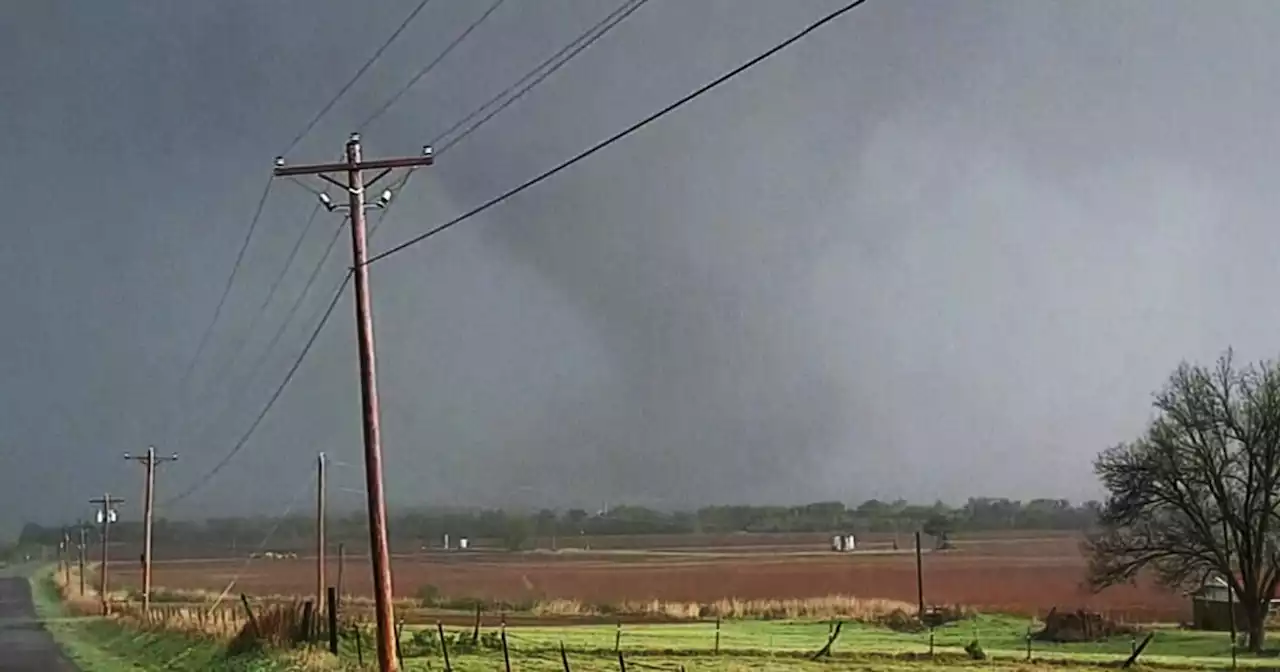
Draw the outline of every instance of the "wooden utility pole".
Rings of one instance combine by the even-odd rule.
[[[87,527],[82,523],[79,524],[78,564],[79,578],[79,594],[82,598],[85,593],[85,575],[86,553],[86,537]]]
[[[925,611],[925,603],[923,582],[922,561],[922,555],[921,532],[917,530],[914,535],[918,600],[918,617],[923,618]]]
[[[317,591],[316,595],[317,619],[326,603],[326,492],[325,456],[322,451],[318,456],[317,463],[316,542],[317,561],[316,569]]]
[[[108,579],[109,559],[109,533],[110,525],[116,522],[117,514],[114,505],[122,504],[125,500],[114,497],[108,493],[104,493],[103,497],[91,500],[90,503],[98,504],[102,507],[98,514],[98,521],[101,526],[100,538],[101,550],[101,561],[99,583],[100,596],[104,615],[109,615],[109,604],[107,595],[109,583]]]
[[[142,557],[142,577],[143,611],[144,618],[150,619],[150,601],[152,570],[152,538],[155,471],[157,465],[162,462],[176,461],[179,457],[175,454],[168,457],[157,457],[154,448],[149,446],[145,455],[135,456],[125,453],[123,458],[141,463],[145,468],[144,505],[144,545]]]
[[[66,527],[62,527],[62,538],[60,552],[60,559],[63,571],[63,580],[69,590],[71,557],[70,535]]]
[[[352,261],[361,388],[365,473],[374,588],[379,668],[383,672],[394,672],[397,668],[395,652],[395,629],[392,598],[393,594],[386,520],[379,413],[368,263],[367,237],[365,211],[367,207],[386,208],[392,195],[388,189],[373,204],[366,204],[365,191],[395,169],[433,165],[433,151],[424,146],[422,156],[368,161],[363,161],[359,134],[352,134],[345,147],[345,162],[286,167],[283,156],[276,158],[275,177],[292,177],[313,175],[347,190],[353,257]],[[341,209],[326,194],[320,194],[321,203],[331,211]],[[379,171],[367,183],[364,179],[364,170]],[[346,173],[345,184],[327,173]]]

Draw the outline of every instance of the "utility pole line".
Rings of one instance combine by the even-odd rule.
[[[351,271],[354,277],[355,303],[361,389],[365,470],[375,604],[379,669],[383,672],[394,672],[397,668],[392,581],[386,523],[386,511],[383,481],[380,422],[376,376],[375,352],[369,283],[367,236],[365,212],[367,207],[386,208],[393,194],[388,189],[372,204],[366,204],[365,191],[395,169],[433,165],[432,147],[423,146],[422,156],[365,161],[362,157],[360,135],[353,133],[345,146],[345,162],[286,167],[284,157],[277,157],[274,175],[278,177],[316,176],[347,191],[353,255]],[[321,202],[329,211],[339,209],[325,193],[319,195]],[[347,174],[345,184],[326,173],[343,173]],[[379,171],[367,183],[364,179],[364,170]]]
[[[114,505],[122,504],[124,500],[113,496],[108,493],[104,493],[103,497],[91,500],[90,503],[100,505],[101,509],[98,513],[98,517],[101,528],[100,536],[101,550],[101,561],[99,583],[100,597],[104,615],[109,615],[109,604],[107,594],[109,584],[108,580],[109,558],[109,531],[110,525],[116,522],[117,514]]]
[[[326,602],[326,506],[326,491],[325,454],[322,452],[318,454],[317,465],[316,539],[317,559],[316,571],[317,585],[316,612],[318,616],[323,610],[323,606]]]
[[[149,620],[152,570],[152,539],[155,469],[159,463],[175,461],[179,458],[176,453],[168,457],[157,457],[154,446],[148,448],[145,455],[133,456],[128,453],[124,453],[124,459],[136,461],[144,465],[145,469],[144,504],[144,545],[142,557],[142,574],[143,614],[145,619]]]
[[[67,527],[62,527],[62,538],[60,551],[60,560],[62,565],[63,575],[63,580],[69,590],[71,557],[70,537]]]
[[[79,582],[79,594],[82,598],[85,593],[85,575],[86,553],[86,537],[87,527],[82,522],[78,524],[79,530],[78,560]]]

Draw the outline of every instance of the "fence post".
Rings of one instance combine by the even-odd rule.
[[[570,665],[568,661],[563,640],[560,640],[560,650],[562,661],[563,668],[564,672],[571,672]]]
[[[403,667],[403,657],[401,643],[401,635],[405,622],[403,616],[396,624],[394,633],[395,635],[395,643],[397,659],[400,666]]]
[[[1032,630],[1030,625],[1028,625],[1026,633],[1026,660],[1030,661],[1032,657]]]
[[[337,592],[334,586],[329,586],[326,591],[327,605],[327,619],[329,647],[330,653],[336,655],[338,654],[337,607]]]
[[[441,621],[437,621],[437,627],[441,645],[445,666],[445,672],[452,672],[449,656],[448,646],[443,625]]]
[[[250,604],[249,599],[245,593],[241,593],[241,600],[244,608],[255,639],[261,637],[261,632],[258,627],[257,621]]]
[[[311,600],[306,600],[303,605],[302,616],[300,631],[297,635],[300,640],[308,642],[312,640],[312,636],[314,605]]]
[[[714,652],[718,655],[720,651],[721,631],[721,618],[717,617],[716,621],[715,636],[715,643]]]
[[[358,623],[352,625],[355,632],[355,636],[357,656],[359,665],[363,666],[362,635],[362,630]]]
[[[511,670],[507,640],[507,636],[505,618],[503,618],[500,627],[501,640],[505,667],[506,672],[511,672]]]
[[[615,637],[615,652],[620,652],[620,643],[622,632],[622,624],[620,620],[617,623]],[[625,664],[622,665],[625,667]]]
[[[478,644],[479,640],[481,624],[481,619],[482,605],[477,601],[474,627],[472,637],[472,644],[473,646]]]

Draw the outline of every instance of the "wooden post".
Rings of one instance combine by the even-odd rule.
[[[295,635],[302,641],[311,641],[313,630],[313,619],[316,611],[312,600],[306,600],[303,606],[302,617],[300,632]]]
[[[338,650],[337,605],[336,590],[334,587],[327,587],[327,617],[329,648],[331,654],[338,655]]]
[[[358,662],[359,666],[363,666],[362,635],[362,630],[358,624],[353,625],[355,632],[355,637]]]
[[[255,638],[261,638],[261,631],[259,630],[255,615],[252,610],[247,594],[241,593],[240,597],[246,613],[246,615]]]
[[[339,604],[344,593],[343,591],[344,585],[343,581],[344,575],[345,553],[345,543],[338,543],[338,556],[337,575],[336,586]]]
[[[395,632],[395,648],[397,660],[400,665],[403,666],[403,657],[401,645],[401,636],[404,625],[404,621],[403,617],[396,623]]]
[[[922,565],[921,531],[917,530],[914,537],[915,541],[915,550],[918,600],[918,617],[923,619],[925,612],[925,603],[923,582]]]
[[[441,648],[444,660],[446,672],[451,672],[452,668],[450,663],[448,647],[444,629],[441,621],[437,621],[437,627],[440,640]]]
[[[505,617],[501,624],[500,632],[505,668],[505,672],[511,672],[511,668],[508,649]]]
[[[316,544],[316,605],[317,611],[321,610],[325,595],[326,579],[325,575],[326,567],[326,487],[325,456],[323,452],[318,454],[317,463]]]
[[[478,644],[479,640],[481,624],[481,618],[482,608],[481,604],[477,603],[476,608],[475,620],[472,638],[472,644],[473,646]]]
[[[622,625],[620,619],[617,623],[615,637],[615,652],[620,652],[620,641],[622,633]]]
[[[720,652],[721,630],[721,618],[717,617],[716,621],[715,636],[715,644],[714,651],[717,656]]]
[[[560,651],[562,660],[563,672],[571,672],[570,665],[568,661],[563,640],[560,640]]]
[[[79,573],[79,595],[83,597],[85,593],[86,553],[86,535],[87,529],[82,523],[79,527],[78,569]]]

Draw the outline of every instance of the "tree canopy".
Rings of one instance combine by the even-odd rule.
[[[1236,367],[1230,350],[1212,367],[1181,364],[1153,400],[1157,415],[1139,439],[1105,450],[1095,460],[1095,470],[1109,495],[1099,514],[1099,528],[1089,537],[1090,581],[1096,589],[1133,580],[1146,571],[1172,587],[1195,588],[1212,576],[1226,580],[1245,616],[1251,651],[1263,647],[1267,609],[1280,579],[1280,561],[1276,543],[1280,498],[1280,370],[1274,361]]]

